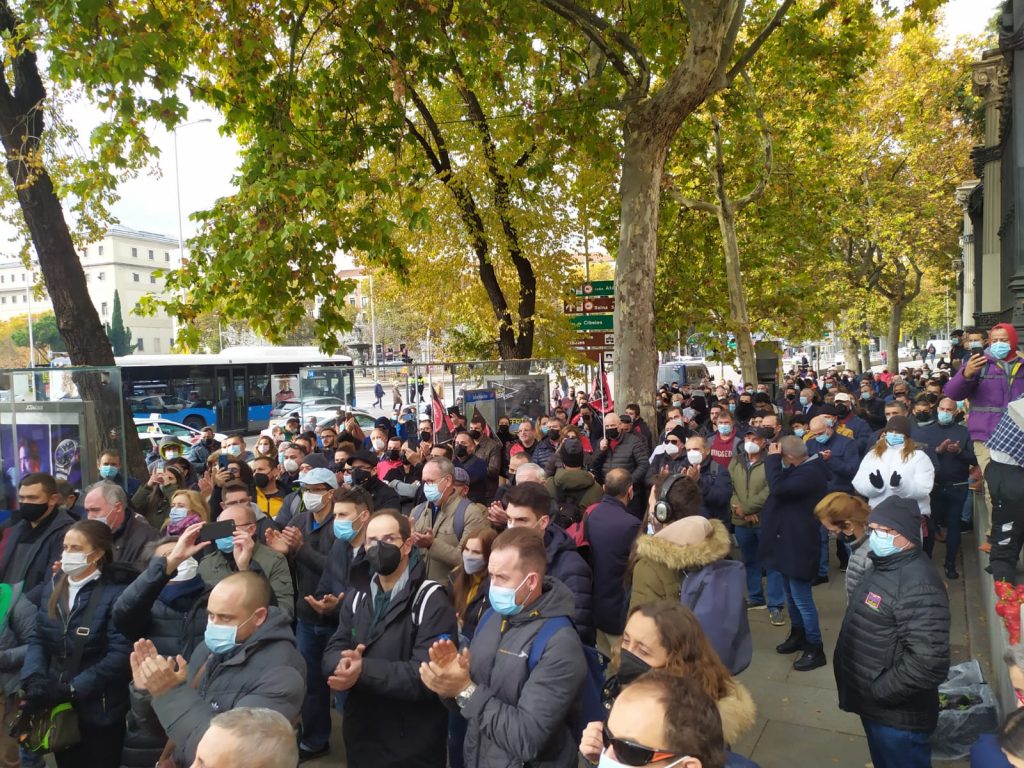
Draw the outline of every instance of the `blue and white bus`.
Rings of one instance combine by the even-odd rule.
[[[284,402],[319,396],[337,397],[350,406],[355,406],[354,370],[351,357],[340,355],[329,356],[310,346],[288,347],[229,347],[217,354],[135,355],[115,358],[121,370],[124,395],[136,417],[157,415],[198,429],[211,424],[221,432],[255,432],[267,426],[273,408]]]

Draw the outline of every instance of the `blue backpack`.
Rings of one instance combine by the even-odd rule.
[[[605,682],[605,675],[609,659],[595,648],[583,644],[582,648],[586,664],[586,673],[579,697],[580,706],[573,719],[568,724],[578,744],[588,723],[595,721],[605,721],[607,713],[602,703],[602,693]],[[564,616],[557,616],[545,620],[531,644],[527,661],[528,670],[531,674],[541,659],[547,643],[559,630],[569,627],[575,634],[576,630],[572,620]],[[489,608],[479,622],[478,631],[495,612]]]
[[[709,642],[732,675],[737,675],[748,667],[752,658],[752,640],[746,608],[746,576],[744,564],[733,560],[720,560],[708,564],[698,570],[686,573],[681,584],[680,602],[695,614]]]

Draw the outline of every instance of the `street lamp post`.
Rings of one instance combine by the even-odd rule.
[[[181,193],[178,144],[177,140],[178,130],[184,128],[204,123],[212,123],[212,118],[204,118],[177,126],[173,130],[174,164],[177,208],[178,230],[178,240],[179,250],[177,268],[181,268],[183,261],[184,252],[183,229],[183,220],[181,198]],[[176,317],[172,317],[172,336],[176,338],[177,332],[177,322]]]

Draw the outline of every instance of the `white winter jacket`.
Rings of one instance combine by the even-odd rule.
[[[888,445],[882,456],[878,456],[873,449],[865,455],[853,480],[853,485],[856,491],[867,498],[870,506],[874,508],[883,500],[892,495],[917,500],[922,516],[930,516],[930,505],[929,496],[934,484],[934,466],[928,456],[920,449],[915,450],[907,460],[902,458],[903,446],[893,447]],[[876,471],[880,472],[883,482],[883,486],[880,490],[871,483],[869,476]],[[900,484],[894,488],[890,483],[894,471],[900,475]]]

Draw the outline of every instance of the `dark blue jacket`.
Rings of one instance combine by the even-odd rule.
[[[58,580],[49,581],[43,589],[34,634],[29,642],[21,677],[24,682],[34,676],[42,676],[54,683],[70,683],[75,689],[74,707],[83,726],[108,727],[124,719],[129,707],[128,685],[131,677],[130,662],[131,643],[115,628],[112,619],[113,605],[135,575],[134,570],[115,564],[106,567],[100,579],[82,586],[69,618],[66,606],[58,606],[58,618],[50,618],[46,606]],[[64,677],[63,664],[72,651],[72,641],[79,626],[78,621],[85,610],[94,589],[102,589],[103,593],[90,623],[80,669],[70,680]]]
[[[590,567],[576,549],[575,544],[562,529],[554,525],[549,525],[545,532],[544,539],[548,563],[547,576],[558,579],[573,593],[575,600],[575,611],[573,620],[580,638],[585,644],[593,645],[596,639],[593,609],[593,579]]]
[[[718,464],[709,457],[704,460],[701,466],[698,484],[702,495],[702,499],[700,511],[703,516],[709,519],[717,519],[721,521],[728,527],[731,522],[731,508],[730,504],[733,491],[732,481],[727,468]],[[690,466],[688,462],[684,466]]]
[[[354,564],[363,560],[365,553],[364,546],[354,550],[348,542],[335,539],[334,543],[328,553],[322,574],[314,596],[318,599],[329,593],[337,596],[348,591],[351,580],[351,570]]]
[[[968,483],[969,467],[978,463],[967,426],[960,424],[942,425],[935,421],[919,428],[922,440],[928,446],[924,449],[936,466],[935,485],[964,484]],[[937,453],[936,448],[947,439],[959,443],[961,450],[957,453],[945,452]]]
[[[640,520],[630,513],[620,500],[605,494],[586,517],[586,533],[590,544],[593,569],[593,615],[596,628],[610,635],[621,635],[624,628],[628,604],[624,583],[630,552],[640,528]]]
[[[558,447],[552,444],[551,440],[545,436],[543,439],[538,442],[533,453],[532,462],[542,467],[546,467],[548,461],[556,455]]]
[[[852,481],[859,468],[862,456],[857,444],[853,439],[834,433],[826,443],[820,443],[813,438],[805,442],[810,456],[815,456],[824,451],[831,451],[831,456],[827,461],[822,459],[828,478],[828,492],[838,492],[853,493]]]
[[[776,570],[791,578],[810,581],[817,575],[820,553],[820,524],[813,512],[814,508],[827,492],[828,474],[820,458],[810,458],[798,466],[784,469],[779,454],[765,458],[765,466],[769,489],[769,496],[761,513],[761,535],[759,545],[759,558],[764,568]]]
[[[853,433],[853,439],[856,444],[861,456],[865,454],[871,445],[872,427],[862,418],[854,413],[844,420],[841,418],[840,423],[850,429]]]
[[[998,737],[994,734],[982,734],[971,748],[970,753],[970,768],[1012,768],[998,743]]]
[[[53,563],[61,558],[64,534],[75,521],[64,509],[58,508],[52,513],[53,517],[49,522],[46,530],[32,545],[29,564],[24,577],[24,592],[28,593],[46,583],[51,577]],[[14,550],[29,524],[23,520],[13,525],[7,538],[0,561],[0,576],[13,580],[13,578],[5,574]]]

